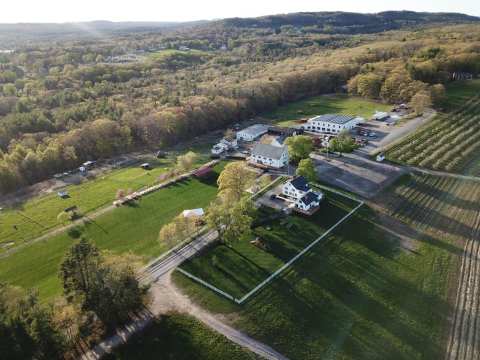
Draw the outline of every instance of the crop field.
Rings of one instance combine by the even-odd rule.
[[[477,80],[465,81],[458,81],[450,83],[447,87],[447,101],[445,105],[447,109],[453,109],[462,107],[469,98],[479,95],[480,91],[480,80],[476,79]]]
[[[224,164],[219,164],[216,168],[216,173],[210,178],[201,181],[193,178],[161,189],[144,197],[137,203],[133,205],[120,207],[91,220],[86,219],[85,225],[75,227],[67,232],[40,242],[30,244],[7,256],[0,259],[0,280],[8,283],[26,288],[39,288],[41,299],[47,299],[59,294],[60,290],[60,282],[58,278],[58,268],[67,249],[81,236],[88,238],[95,242],[100,249],[120,253],[131,252],[142,257],[146,262],[168,250],[167,245],[158,243],[158,235],[160,228],[183,210],[207,206],[217,193],[216,178]]]
[[[296,120],[300,119],[328,113],[336,113],[348,115],[362,116],[366,119],[370,119],[373,115],[375,111],[391,111],[391,106],[370,100],[357,97],[353,97],[346,95],[323,95],[303,100],[279,107],[277,110],[264,115],[267,118],[279,123],[279,125],[286,126],[294,124]]]
[[[480,96],[471,97],[461,108],[445,114],[439,114],[433,120],[400,143],[387,150],[387,159],[394,161],[404,163],[409,165],[453,172],[462,172],[475,175],[480,175]]]
[[[431,236],[430,240],[442,244],[438,239],[447,238],[453,241],[448,247],[449,251],[461,255],[462,261],[457,281],[458,286],[453,313],[453,317],[447,351],[447,359],[469,358],[475,359],[480,357],[480,333],[477,328],[477,319],[479,315],[479,304],[480,278],[478,270],[480,266],[480,181],[465,180],[446,177],[423,175],[414,175],[411,180],[398,187],[395,191],[390,202],[390,207],[393,214],[407,222],[417,229],[428,232]]]
[[[449,277],[457,265],[458,249],[443,237],[431,242],[430,237],[392,218],[377,213],[364,205],[349,220],[337,227],[322,246],[316,246],[279,278],[241,306],[222,298],[178,273],[174,273],[174,281],[194,300],[213,312],[220,313],[231,319],[232,325],[269,345],[292,360],[341,359],[361,360],[408,359],[439,359],[443,357],[444,336],[450,308],[448,303]],[[303,233],[278,233],[278,237],[287,236],[301,241]],[[238,274],[229,262],[224,265],[233,274]]]
[[[345,216],[358,205],[358,202],[330,192],[326,192],[326,199],[322,203],[320,208],[312,217],[306,217],[294,215],[284,218],[275,217],[277,213],[269,209],[260,209],[259,220],[260,226],[255,227],[251,238],[239,240],[230,246],[218,245],[206,252],[182,264],[182,269],[207,282],[238,299],[242,297],[292,258]],[[263,247],[257,247],[249,242],[257,238],[262,241]]]
[[[63,200],[57,196],[56,192],[48,195],[35,197],[25,201],[13,207],[5,207],[0,213],[0,253],[33,239],[61,225],[57,219],[57,215],[65,209],[75,205],[82,214],[88,214],[107,205],[111,205],[119,188],[126,191],[130,189],[134,191],[153,185],[158,182],[158,176],[173,167],[174,158],[162,159],[150,158],[149,162],[152,166],[152,170],[148,171],[143,170],[137,164],[125,168],[114,170],[91,180],[85,181],[78,185],[69,185],[61,190],[68,191],[69,197]],[[198,164],[207,160],[202,156]]]

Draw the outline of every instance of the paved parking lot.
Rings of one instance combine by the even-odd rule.
[[[327,183],[357,194],[365,198],[372,198],[379,192],[389,185],[405,172],[405,170],[397,166],[385,163],[379,163],[357,153],[347,154],[341,157],[333,157],[327,158],[325,155],[315,154],[310,155],[315,162],[316,168],[320,181]]]

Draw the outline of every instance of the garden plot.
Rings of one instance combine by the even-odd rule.
[[[327,238],[330,233],[350,217],[363,203],[357,200],[341,194],[324,189],[327,198],[322,202],[318,211],[312,217],[305,217],[296,215],[286,216],[278,212],[260,208],[256,227],[253,232],[253,237],[237,241],[230,246],[218,244],[196,257],[185,262],[178,270],[185,275],[223,296],[238,303],[243,303],[250,297],[260,290],[318,243]]]

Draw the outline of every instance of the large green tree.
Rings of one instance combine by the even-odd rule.
[[[298,162],[303,159],[308,158],[310,154],[313,150],[313,141],[310,136],[302,135],[290,137],[284,142],[288,145],[289,155],[290,159],[294,162]]]

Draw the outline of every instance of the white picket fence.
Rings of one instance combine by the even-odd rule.
[[[226,292],[203,280],[184,270],[179,267],[176,269],[186,276],[195,281],[228,299],[238,304],[242,304],[259,291],[266,286],[292,265],[296,261],[299,259],[330,234],[336,228],[354,214],[358,209],[364,205],[364,202],[354,197],[319,184],[314,184],[315,187],[326,190],[356,201],[358,205],[320,236],[312,242],[286,263],[278,269],[267,278],[246,294],[242,298],[238,299]]]

